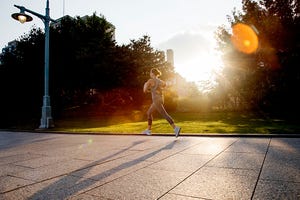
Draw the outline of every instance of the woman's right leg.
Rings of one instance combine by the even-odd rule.
[[[155,107],[160,114],[167,120],[174,130],[175,136],[178,137],[180,133],[181,129],[181,128],[175,125],[174,121],[170,115],[168,114],[163,105],[163,102],[161,101],[156,101],[154,102],[155,106]]]
[[[155,108],[155,107],[154,103],[152,103],[147,112],[148,127],[148,130],[151,130],[152,126],[153,117],[152,113],[154,112]]]

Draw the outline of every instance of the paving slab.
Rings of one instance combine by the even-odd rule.
[[[71,176],[62,176],[59,177],[28,185],[24,187],[21,187],[13,191],[7,192],[2,195],[2,199],[12,199],[16,200],[20,199],[47,199],[51,200],[56,199],[66,199],[72,196],[76,196],[80,193],[84,191],[97,186],[97,182],[87,179],[79,179],[75,177]]]
[[[1,177],[0,178],[0,193],[3,193],[14,190],[14,189],[19,188],[23,186],[29,185],[33,183],[34,183],[34,181],[26,180],[24,179],[11,176],[3,176]]]
[[[178,194],[186,196],[207,199],[250,199],[257,179],[258,173],[257,171],[241,169],[222,168],[214,167],[204,167],[198,171],[168,193],[174,194]]]
[[[11,174],[9,175],[13,176],[29,180],[36,181],[36,182],[46,180],[60,176],[62,176],[88,165],[90,163],[87,161],[77,160],[71,159],[73,160],[68,160],[63,162],[59,162],[51,165],[48,165],[44,167],[37,168],[30,170],[22,171],[17,173]]]
[[[124,176],[117,180],[96,188],[86,193],[92,195],[106,198],[111,199],[156,199],[160,196],[164,194],[164,192],[169,190],[175,185],[179,183],[189,174],[185,172],[179,172],[160,170],[156,170],[148,168],[144,168],[134,173],[130,174],[126,177]]]
[[[19,172],[25,171],[29,171],[33,169],[32,168],[24,167],[25,166],[20,166],[12,164],[3,164],[5,165],[0,165],[0,177],[6,176],[11,174],[15,174]]]
[[[241,138],[234,143],[227,149],[226,148],[226,152],[244,153],[248,153],[265,154],[266,151],[268,147],[270,140],[271,139],[265,138]]]
[[[208,166],[216,167],[231,168],[253,169],[260,169],[265,155],[263,154],[259,154],[239,153],[233,153],[223,152],[223,153],[214,158],[209,164],[208,162]]]
[[[248,137],[235,135],[234,137],[182,136],[178,138],[170,136],[118,135],[61,134],[51,133],[35,133],[0,131],[0,199],[6,200],[17,199],[66,199],[70,200],[91,199],[117,200],[122,199],[144,199],[183,200],[208,199],[214,200],[225,199],[287,199],[296,200],[300,199],[300,138],[260,137]]]
[[[1,156],[0,159],[0,165],[8,164],[12,163],[16,163],[16,162],[29,160],[42,157],[42,155],[28,153],[24,153],[20,154],[16,153],[18,154],[15,154],[7,156]]]
[[[117,159],[119,160],[115,160],[103,163],[99,165],[97,165],[82,169],[83,170],[78,170],[70,174],[71,175],[76,177],[80,177],[97,181],[102,184],[109,182],[126,175],[136,171],[145,167],[151,164],[151,163],[144,161],[140,161],[136,160],[130,161],[122,159]]]
[[[180,153],[175,155],[174,155],[167,158],[159,162],[157,162],[149,166],[149,168],[154,169],[170,171],[186,172],[190,172],[191,173],[197,170],[198,169],[210,160],[214,156],[210,155],[209,155],[187,154]]]
[[[300,198],[300,182],[277,181],[267,180],[261,179],[263,180],[259,180],[257,187],[255,191],[253,199],[273,200],[275,199],[282,200],[280,199],[293,200],[299,200]]]

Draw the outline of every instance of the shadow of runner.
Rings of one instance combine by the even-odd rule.
[[[66,176],[43,189],[37,192],[33,195],[28,198],[32,200],[43,199],[43,200],[48,199],[66,199],[76,193],[85,189],[93,189],[88,187],[94,184],[98,181],[114,174],[120,171],[133,166],[152,157],[160,152],[164,150],[172,149],[177,140],[174,141],[159,149],[135,159],[121,164],[89,178],[83,178],[83,176],[89,172],[93,167],[103,163],[103,161],[107,161],[108,158],[111,158],[118,154],[119,154],[145,141],[139,141],[134,143],[129,147],[125,149],[107,157],[89,164],[84,167],[72,172]],[[80,172],[81,173],[77,173],[76,176],[68,176],[75,172]],[[106,183],[100,184],[102,185]],[[124,176],[126,175],[121,175]]]

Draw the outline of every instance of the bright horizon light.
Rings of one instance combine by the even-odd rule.
[[[175,67],[177,72],[183,76],[187,81],[195,82],[200,81],[213,81],[212,79],[214,74],[220,70],[221,68],[222,63],[220,59],[217,55],[207,54],[203,54],[196,58],[184,64]]]
[[[175,71],[179,73],[184,78],[189,82],[194,82],[198,85],[200,90],[204,90],[206,88],[201,88],[201,83],[205,82],[210,86],[214,85],[217,74],[219,74],[223,67],[223,62],[222,64],[221,56],[215,51],[217,50],[210,50],[212,51],[205,52],[201,52],[190,59],[187,62],[175,64]]]

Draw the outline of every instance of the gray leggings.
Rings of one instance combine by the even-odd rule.
[[[154,101],[153,102],[147,112],[148,121],[148,125],[150,126],[152,125],[153,117],[152,113],[156,110],[167,120],[170,125],[174,124],[174,122],[170,115],[167,113],[163,105],[163,102],[162,98],[156,98],[152,100]]]

